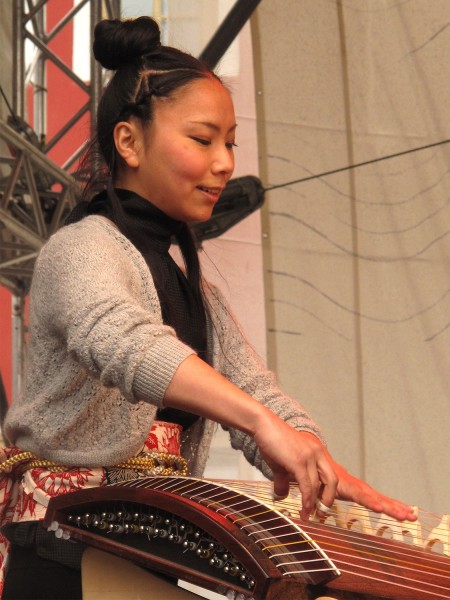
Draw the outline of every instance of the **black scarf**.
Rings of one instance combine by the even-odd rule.
[[[195,350],[200,357],[205,360],[207,348],[206,317],[200,289],[196,289],[170,255],[169,250],[173,239],[178,237],[186,224],[171,218],[147,200],[128,190],[116,189],[115,193],[119,200],[124,213],[124,218],[117,218],[111,204],[110,193],[105,190],[93,198],[85,207],[84,214],[100,214],[111,219],[142,254],[151,272],[161,305],[163,322],[175,329],[178,338]],[[177,409],[165,408],[158,411],[158,419],[181,424],[185,429],[197,420],[197,416]],[[69,218],[69,223],[79,218]]]

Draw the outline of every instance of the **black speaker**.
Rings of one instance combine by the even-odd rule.
[[[192,228],[199,243],[204,240],[211,239],[219,236],[262,206],[264,202],[264,189],[260,180],[254,176],[245,176],[239,178],[231,179],[222,193],[212,212],[211,218],[207,221],[199,223],[193,223]]]

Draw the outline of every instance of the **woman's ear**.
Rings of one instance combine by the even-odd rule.
[[[114,129],[114,142],[119,155],[130,168],[135,168],[139,167],[139,151],[142,146],[141,139],[142,137],[140,128],[133,122],[120,121],[122,122],[117,123]]]

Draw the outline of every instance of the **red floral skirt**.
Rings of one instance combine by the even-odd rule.
[[[136,469],[124,469],[117,467],[75,467],[67,471],[55,473],[43,468],[36,467],[26,471],[19,478],[15,477],[13,468],[7,470],[0,473],[0,526],[13,522],[43,520],[50,498],[56,496],[91,487],[97,487],[116,482],[149,475],[147,471]],[[146,441],[138,456],[144,455],[148,452],[160,452],[176,455],[180,455],[180,435],[183,428],[177,424],[155,421],[150,431]],[[0,532],[0,599],[2,594],[4,577],[9,551],[9,543]],[[0,448],[0,464],[23,451],[15,447]]]

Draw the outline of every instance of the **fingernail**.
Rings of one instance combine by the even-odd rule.
[[[272,498],[273,496],[273,501],[280,501],[285,499],[287,497],[285,496],[281,496],[273,492]]]

